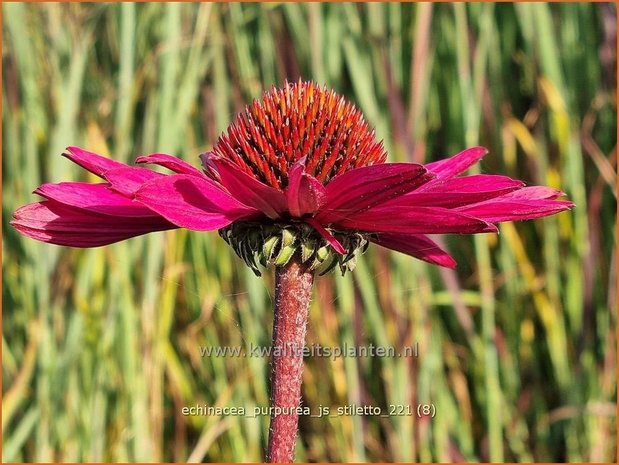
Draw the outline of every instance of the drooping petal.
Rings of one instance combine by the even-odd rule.
[[[326,199],[317,217],[320,222],[325,224],[337,221],[351,216],[358,212],[374,207],[391,199],[408,193],[434,177],[422,165],[410,163],[387,163],[359,168],[347,172],[333,179],[326,187]]]
[[[288,173],[288,185],[285,190],[285,194],[287,201],[289,211],[292,216],[297,218],[307,214],[312,214],[319,210],[326,197],[326,191],[324,186],[315,178],[305,172],[304,159],[295,162]]]
[[[555,200],[561,193],[552,189],[540,186],[534,186],[509,193],[503,196],[469,205],[458,207],[457,211],[494,223],[520,220],[533,219],[550,215],[573,208],[574,203],[570,201]]]
[[[166,175],[140,167],[133,167],[125,165],[123,167],[104,172],[103,175],[104,179],[110,183],[110,189],[111,189],[129,198],[133,198],[136,192],[147,182],[152,180],[164,178]]]
[[[529,200],[553,200],[565,195],[562,191],[546,186],[528,186],[528,187],[511,192],[507,195],[503,196],[504,200],[506,198],[514,200],[518,199]]]
[[[471,147],[449,158],[429,163],[424,165],[429,171],[436,174],[438,178],[450,178],[461,174],[487,154],[488,150],[483,147]]]
[[[500,196],[523,187],[524,183],[505,176],[491,175],[484,175],[480,174],[456,178],[433,180],[414,191],[392,200],[384,205],[390,204],[421,206],[436,206],[453,208],[459,206],[481,201]]]
[[[110,190],[106,184],[92,184],[76,182],[63,182],[56,184],[47,183],[37,188],[34,192],[46,198],[68,206],[74,207],[105,215],[129,217],[152,217],[158,215],[143,205],[127,198]]]
[[[196,176],[203,177],[204,175],[201,171],[178,157],[163,153],[155,153],[153,154],[140,156],[136,158],[136,163],[143,164],[155,164],[166,168],[176,173],[181,174],[195,175]]]
[[[110,170],[123,167],[127,167],[129,165],[102,156],[74,146],[68,147],[63,155],[64,156],[90,172],[100,177],[103,177],[103,173]]]
[[[313,218],[309,217],[304,220],[313,227],[339,254],[345,254],[346,250],[338,240],[317,221]]]
[[[433,241],[424,235],[378,233],[371,241],[382,246],[414,257],[430,263],[450,268],[455,268],[456,262],[448,253],[443,250]]]
[[[371,232],[379,232],[413,234],[427,234],[460,233],[468,234],[484,232],[496,232],[496,227],[488,222],[460,212],[440,207],[388,206],[379,206],[337,222],[337,226]]]
[[[160,216],[144,217],[118,217],[94,213],[60,204],[52,200],[46,200],[41,202],[33,203],[26,205],[15,212],[11,225],[23,234],[34,239],[59,245],[78,247],[95,247],[109,244],[140,235],[152,232],[172,229],[176,227]]]
[[[250,176],[241,170],[231,161],[218,157],[210,157],[211,166],[216,169],[221,183],[228,191],[231,195],[246,205],[253,207],[262,212],[271,219],[279,218],[287,209],[287,201],[285,196],[282,191],[269,186]]]
[[[135,198],[179,227],[202,231],[220,229],[239,219],[251,218],[259,215],[258,210],[243,204],[225,192],[211,180],[190,175],[178,174],[154,179],[144,184],[135,194]]]

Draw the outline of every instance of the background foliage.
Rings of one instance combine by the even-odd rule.
[[[208,149],[238,111],[270,85],[301,77],[329,85],[359,106],[384,140],[392,160],[431,161],[478,143],[491,149],[480,169],[562,188],[578,207],[549,219],[502,226],[500,236],[446,237],[445,242],[460,264],[455,271],[442,270],[374,246],[351,275],[319,278],[312,307],[307,342],[326,346],[347,345],[419,346],[419,358],[310,358],[305,362],[303,403],[317,412],[318,406],[435,404],[435,418],[350,416],[302,419],[297,459],[328,461],[615,461],[616,341],[615,237],[616,205],[616,13],[614,4],[275,4],[3,4],[3,268],[3,461],[261,461],[269,418],[182,416],[181,407],[199,404],[250,408],[268,405],[267,358],[201,358],[198,346],[264,346],[270,343],[272,271],[262,280],[254,276],[215,233],[166,232],[94,250],[63,249],[21,238],[7,223],[16,207],[33,200],[32,190],[44,181],[92,180],[60,155],[66,145],[79,145],[129,163],[138,154],[167,150],[197,165],[197,154]]]

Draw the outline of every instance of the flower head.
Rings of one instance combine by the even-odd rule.
[[[497,232],[496,223],[542,217],[572,208],[571,201],[557,200],[564,193],[546,186],[525,187],[523,182],[499,175],[462,175],[488,152],[482,147],[469,148],[452,157],[424,165],[412,163],[385,163],[386,152],[358,110],[344,99],[314,83],[299,81],[265,93],[261,99],[246,107],[209,152],[201,155],[202,171],[173,156],[159,153],[136,158],[139,164],[157,164],[174,172],[167,175],[141,167],[129,166],[76,147],[69,147],[65,156],[105,181],[99,184],[71,182],[41,185],[35,192],[46,199],[17,209],[11,224],[24,235],[45,242],[80,247],[101,246],[146,233],[180,227],[200,231],[217,230],[245,262],[258,274],[258,263],[284,265],[297,252],[306,266],[325,272],[338,265],[342,271],[353,268],[356,258],[372,242],[440,266],[455,267],[455,261],[429,238],[427,234]]]
[[[272,187],[280,189],[287,187],[289,175],[297,162],[303,159],[304,172],[314,177],[323,184],[351,169],[385,162],[387,155],[381,142],[376,141],[374,132],[369,127],[359,110],[334,92],[310,82],[289,83],[282,89],[273,88],[259,101],[254,101],[229,127],[226,133],[220,137],[210,155],[224,158],[233,162],[244,172]]]

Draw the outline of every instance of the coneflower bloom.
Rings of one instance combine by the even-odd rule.
[[[357,256],[372,242],[440,266],[455,267],[455,261],[426,235],[453,233],[467,234],[495,232],[499,222],[547,216],[570,208],[573,203],[559,199],[563,192],[546,187],[525,187],[524,183],[501,175],[462,175],[488,152],[482,147],[469,148],[452,157],[424,165],[412,163],[386,163],[386,152],[358,110],[341,97],[315,84],[301,81],[265,93],[262,99],[249,105],[208,153],[201,155],[202,171],[166,153],[137,157],[137,163],[161,165],[174,173],[165,174],[142,167],[129,166],[76,147],[68,147],[66,157],[102,179],[100,184],[69,182],[41,185],[35,192],[46,199],[17,209],[11,224],[24,235],[44,242],[77,247],[101,246],[146,233],[176,228],[204,231],[216,230],[258,275],[258,265],[276,264],[273,346],[283,348],[285,353],[273,354],[271,377],[271,407],[290,412],[271,415],[267,459],[272,462],[292,462],[298,421],[295,409],[300,403],[303,353],[287,353],[287,347],[303,347],[314,274],[339,266],[342,272],[353,268]]]
[[[262,99],[247,106],[209,152],[201,156],[202,171],[167,153],[137,157],[137,163],[161,165],[174,173],[166,175],[143,167],[129,166],[76,147],[68,147],[66,157],[103,179],[102,183],[65,182],[41,185],[35,192],[46,199],[17,209],[11,224],[24,235],[44,242],[77,247],[101,246],[146,233],[181,227],[198,231],[216,230],[257,273],[257,263],[283,265],[299,249],[303,262],[324,272],[339,264],[343,271],[352,267],[356,256],[371,242],[441,266],[454,267],[456,261],[429,238],[426,234],[496,232],[496,223],[547,216],[571,208],[572,202],[557,199],[564,193],[548,187],[526,187],[523,182],[499,175],[461,175],[488,152],[482,147],[469,148],[452,157],[424,165],[412,163],[385,163],[387,154],[357,108],[333,92],[309,82],[297,82],[265,93]]]

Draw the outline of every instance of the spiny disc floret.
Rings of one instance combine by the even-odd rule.
[[[375,134],[356,107],[334,92],[311,82],[300,81],[295,83],[286,83],[282,89],[274,88],[264,94],[261,100],[255,100],[245,109],[219,138],[213,150],[215,154],[232,160],[244,171],[270,186],[281,189],[286,187],[288,170],[295,161],[306,157],[306,171],[324,184],[337,175],[355,168],[385,162],[386,154],[382,142],[376,141]]]

